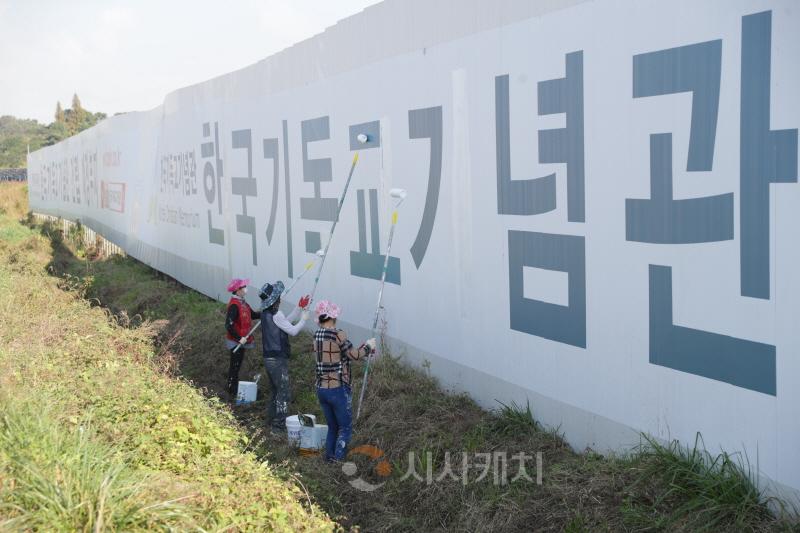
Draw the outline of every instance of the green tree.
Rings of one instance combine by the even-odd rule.
[[[73,93],[72,104],[72,108],[71,108],[74,112],[79,113],[84,111],[81,105],[81,103],[77,93]]]
[[[72,101],[72,109],[63,109],[59,101],[57,103],[54,122],[48,125],[42,124],[35,120],[21,119],[11,116],[0,116],[0,168],[8,167],[13,168],[26,167],[27,146],[33,151],[45,146],[54,144],[85,129],[89,128],[106,118],[107,114],[100,112],[92,112],[83,108],[76,93]]]
[[[65,115],[60,102],[58,100],[55,115],[55,122],[58,123],[65,123]]]
[[[0,168],[17,168],[25,166],[26,156],[26,145],[25,138],[18,134],[0,139]]]
[[[66,120],[69,134],[73,135],[90,126],[86,124],[87,120],[87,111],[82,108],[79,96],[75,93],[72,99],[72,108],[66,111]]]
[[[56,143],[70,136],[66,122],[54,122],[47,126],[44,133],[42,146],[48,146]]]

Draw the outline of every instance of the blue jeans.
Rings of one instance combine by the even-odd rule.
[[[338,461],[344,460],[352,432],[352,394],[349,386],[340,386],[332,389],[317,388],[317,394],[321,408],[328,424],[328,430],[326,440],[325,460],[330,462],[333,458]]]

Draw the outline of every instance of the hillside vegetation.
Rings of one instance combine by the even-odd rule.
[[[199,531],[332,530],[334,524],[315,506],[310,506],[299,485],[252,452],[248,437],[221,403],[202,395],[186,381],[166,374],[150,327],[126,328],[103,308],[93,305],[50,273],[62,239],[59,232],[50,226],[30,227],[17,222],[25,209],[23,186],[3,183],[0,198],[0,479],[0,531],[120,531],[193,530]]]
[[[60,101],[57,105],[53,123],[43,124],[33,119],[22,119],[8,115],[0,116],[0,168],[26,168],[26,159],[28,148],[32,152],[42,147],[51,145],[93,126],[106,117],[105,113],[88,111],[81,106],[80,100],[77,95],[73,95],[72,108],[62,109]]]

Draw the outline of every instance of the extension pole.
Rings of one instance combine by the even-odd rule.
[[[398,217],[398,213],[397,209],[404,199],[406,195],[405,191],[398,189],[392,189],[389,194],[399,199],[392,214],[391,223],[387,244],[387,249],[382,271],[377,306],[371,332],[371,338],[375,337],[377,330],[381,307],[383,293],[388,267],[392,242]],[[368,357],[365,366],[365,372],[356,413],[356,422],[360,415],[362,404],[367,386],[368,375],[371,357]]]
[[[295,286],[303,277],[315,264],[317,259],[316,258],[306,264],[303,271],[292,283],[288,288],[283,291],[282,296],[284,296],[290,292]],[[323,252],[324,251],[320,250],[315,254],[319,257],[323,257]]]
[[[247,338],[252,335],[259,326],[261,322],[260,320],[257,320],[251,329],[245,337],[246,338]],[[233,349],[233,353],[235,353],[244,345],[240,344],[239,344]]]
[[[328,254],[328,250],[337,224],[353,173],[359,158],[357,151],[354,156],[347,180],[337,208],[336,216],[333,222],[320,264],[317,271],[312,291],[310,296],[309,305],[313,302],[319,281],[321,272]]]

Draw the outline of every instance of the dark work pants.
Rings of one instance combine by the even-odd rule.
[[[288,414],[288,408],[290,400],[290,387],[288,363],[288,359],[282,357],[272,358],[264,358],[266,370],[268,374],[271,390],[271,398],[268,406],[267,423],[277,430],[284,430],[286,426],[286,418]]]
[[[238,392],[239,376],[240,369],[244,358],[245,348],[243,347],[234,353],[232,348],[230,351],[230,362],[227,383],[228,391],[234,400]]]

